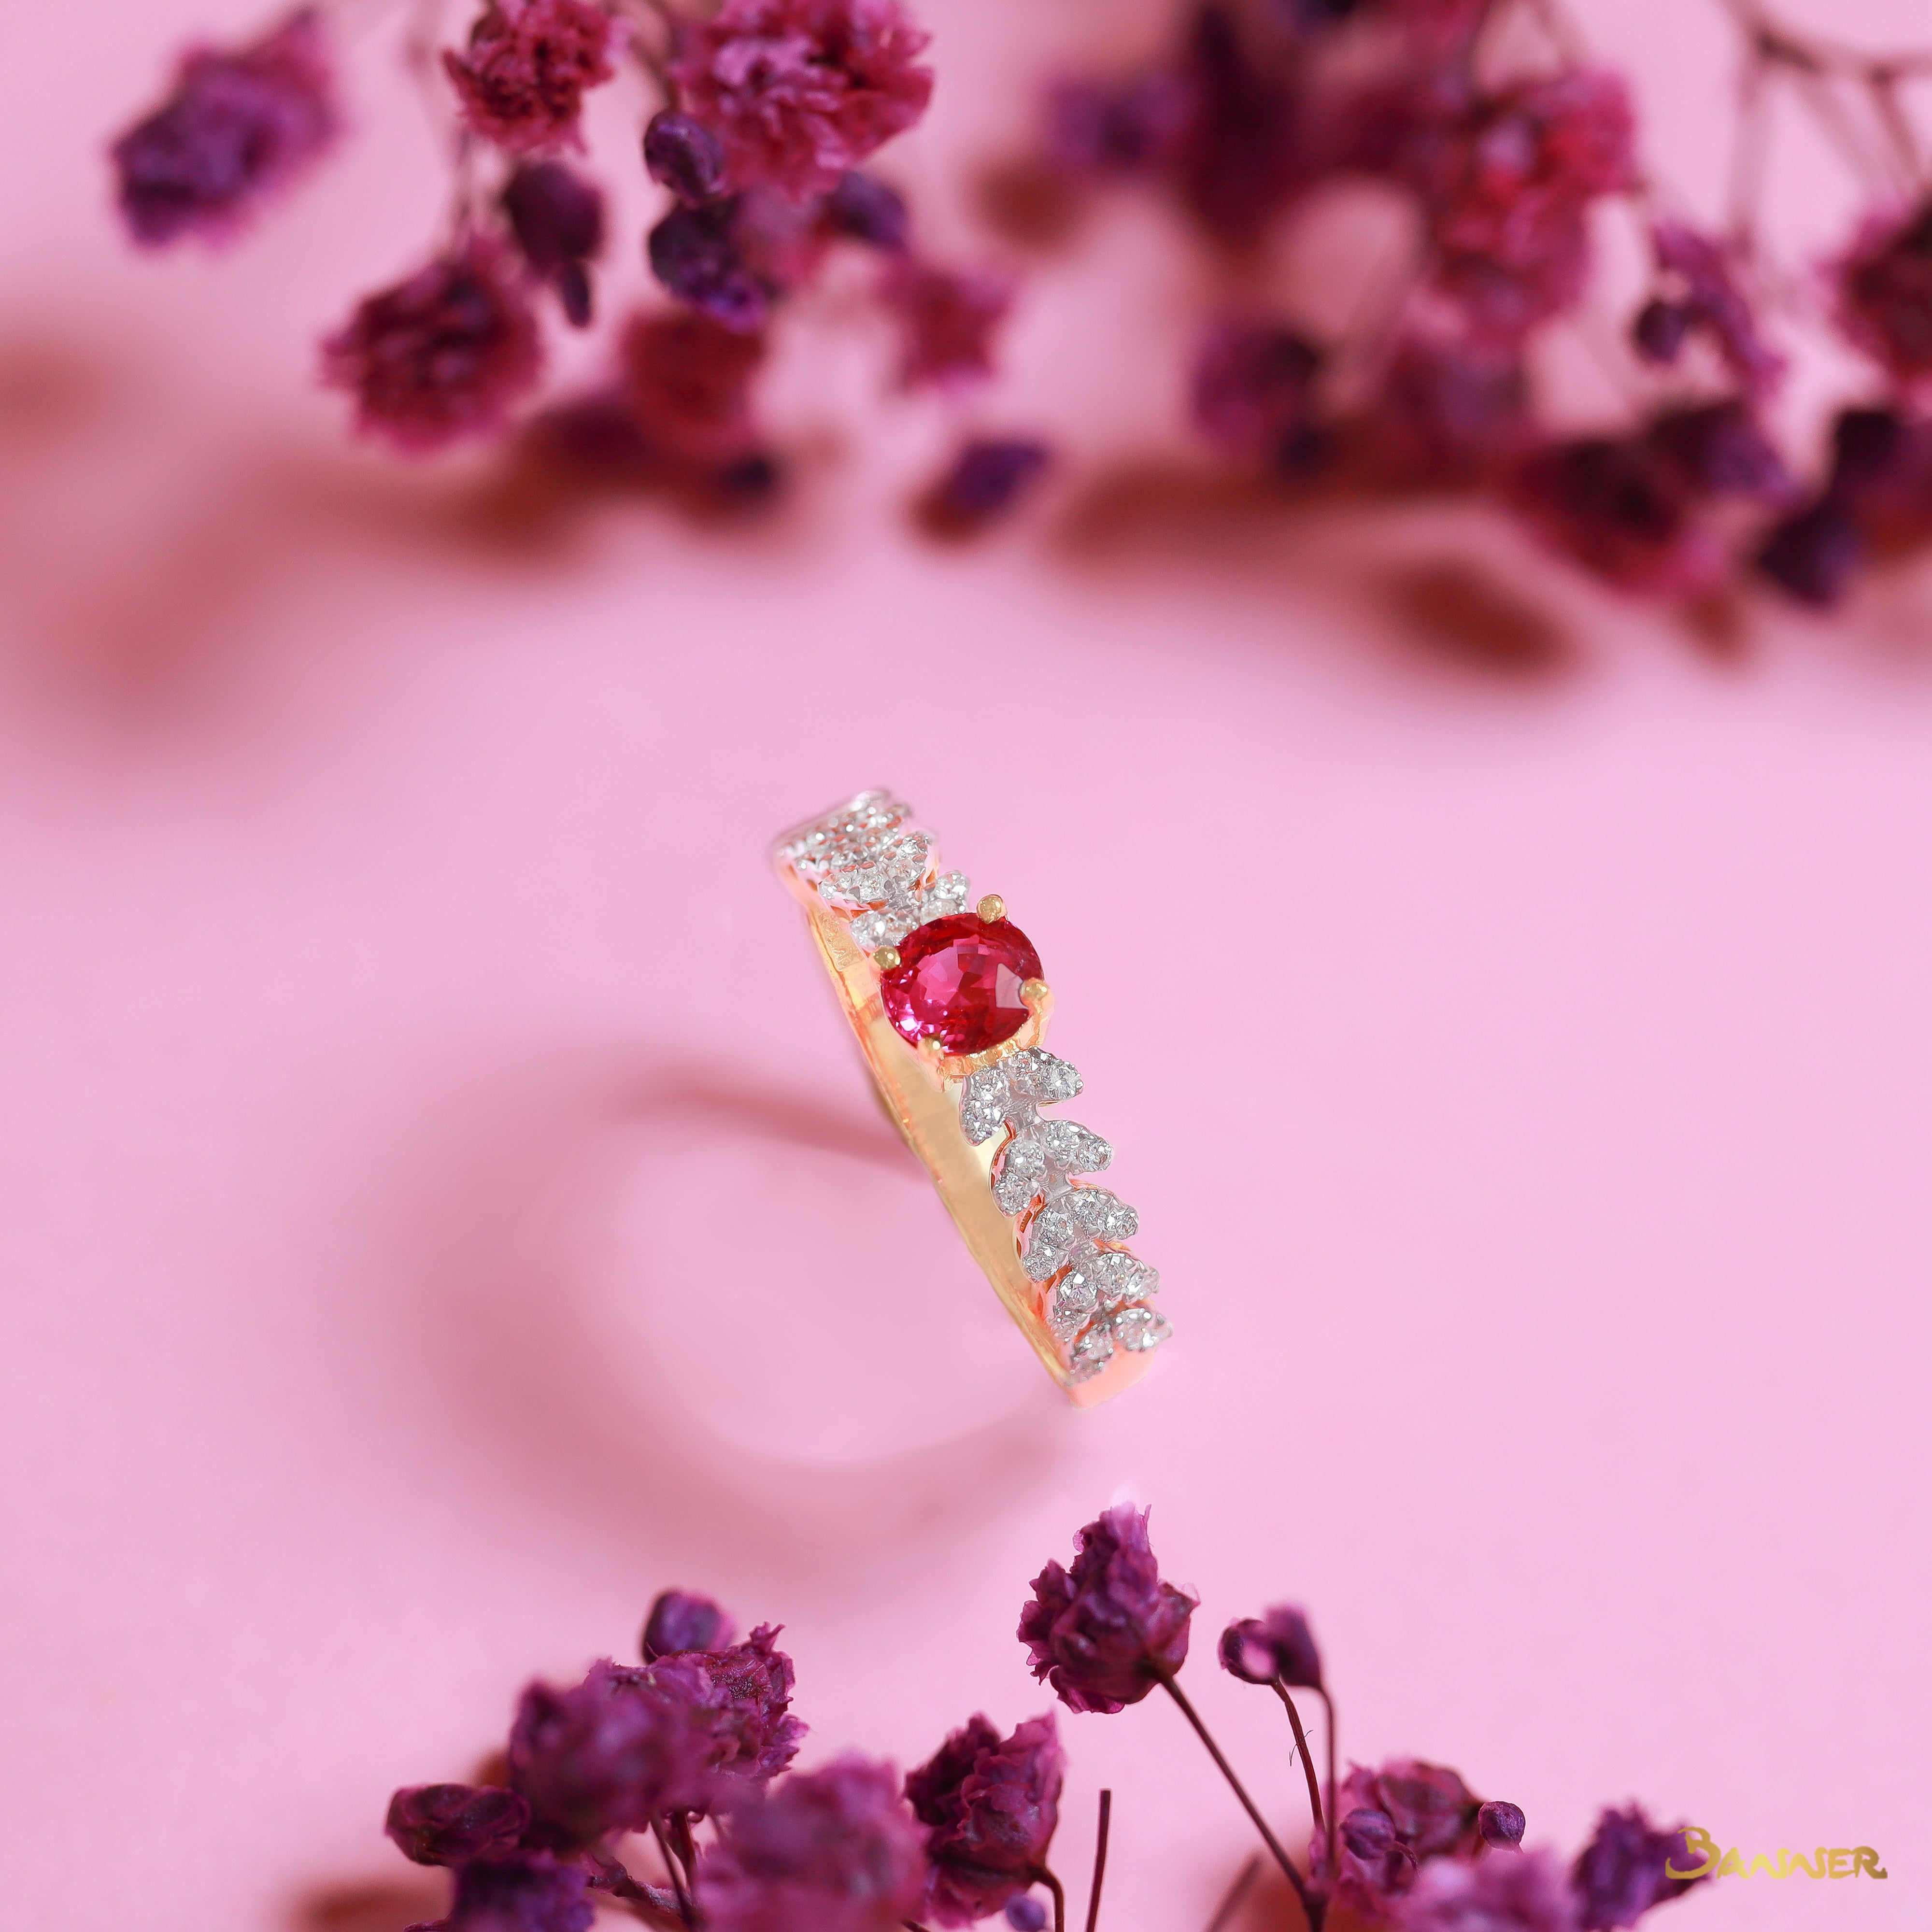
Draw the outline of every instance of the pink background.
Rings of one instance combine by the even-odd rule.
[[[1225,1618],[1292,1596],[1311,1606],[1340,1690],[1348,1752],[1453,1762],[1568,1852],[1596,1806],[1636,1796],[1728,1844],[1876,1846],[1887,1886],[1728,1880],[1668,1910],[1682,1932],[1928,1922],[1924,1394],[1932,1087],[1932,684],[1922,577],[1876,586],[1846,624],[1756,613],[1741,652],[1718,653],[1580,586],[1482,517],[1190,515],[1184,493],[1082,512],[1085,480],[1178,448],[1174,362],[1204,274],[1156,214],[1108,213],[1039,272],[987,421],[1055,424],[1076,454],[1060,499],[1033,529],[961,556],[922,549],[897,506],[949,434],[941,413],[884,396],[880,345],[830,312],[807,318],[780,373],[780,416],[812,472],[800,503],[752,536],[696,531],[650,508],[545,533],[478,510],[477,472],[347,446],[311,343],[351,292],[406,263],[434,217],[426,143],[374,40],[358,60],[363,140],[255,242],[218,262],[129,259],[104,220],[100,141],[190,28],[247,17],[224,3],[15,9],[0,99],[0,1872],[20,1926],[386,1932],[436,1905],[378,1834],[392,1786],[464,1773],[500,1732],[514,1688],[632,1641],[649,1596],[670,1582],[783,1622],[822,1751],[923,1755],[950,1724],[1041,1708],[1011,1632],[1026,1579],[1117,1495],[1153,1506],[1169,1574],[1201,1590],[1198,1696],[1273,1808],[1300,1815],[1278,1713],[1211,1668]],[[795,912],[764,869],[770,835],[860,784],[904,790],[1040,943],[1087,1082],[1077,1115],[1114,1139],[1180,1334],[1150,1383],[1090,1416],[1056,1400],[863,1092]],[[1244,1826],[1174,1713],[1077,1719],[1063,1864],[1083,1875],[1094,1793],[1117,1792],[1115,1932],[1187,1932],[1249,1849]],[[943,82],[933,124],[898,158],[956,252],[989,247],[957,183],[1022,125],[1025,76],[1127,28],[1119,8],[934,2]],[[1648,0],[1586,16],[1598,44],[1634,68],[1678,179],[1714,179],[1728,45],[1714,10]],[[1532,612],[1540,645],[1511,670],[1454,650],[1419,613],[1444,570],[1479,568]],[[1783,200],[1822,236],[1842,212],[1795,148]]]

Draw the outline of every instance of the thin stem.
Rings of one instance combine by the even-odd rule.
[[[1056,1875],[1049,1869],[1043,1866],[1036,1869],[1036,1880],[1047,1886],[1054,1900],[1054,1932],[1066,1932],[1065,1898],[1064,1889]]]
[[[1085,1932],[1096,1932],[1106,1866],[1111,1820],[1112,1790],[1102,1790],[1100,1794],[1096,1852],[1085,1929]]]
[[[1290,1882],[1314,1932],[1320,1932],[1322,1903],[1312,1898],[1309,1886],[1276,1837],[1190,1702],[1169,1671],[1156,1664],[1153,1666],[1158,1678],[1180,1708],[1244,1808],[1274,1858]]]
[[[1261,1856],[1252,1855],[1234,1879],[1205,1928],[1205,1932],[1224,1932],[1224,1929],[1251,1887],[1262,1867]]]
[[[1324,1706],[1328,1800],[1326,1829],[1326,1856],[1324,1869],[1330,1886],[1334,1886],[1338,1870],[1336,1839],[1339,1818],[1339,1805],[1337,1777],[1337,1726],[1333,1698],[1324,1685],[1318,1688]]]
[[[592,1856],[597,1868],[588,1879],[591,1888],[608,1892],[614,1900],[629,1907],[638,1916],[659,1927],[675,1928],[681,1924],[681,1916],[671,1894],[640,1882],[616,1858],[598,1852]]]
[[[1296,1706],[1286,1685],[1277,1676],[1270,1683],[1283,1705],[1294,1732],[1298,1754],[1304,1770],[1314,1826],[1317,1832],[1324,1831],[1324,1814],[1318,1778],[1309,1751],[1305,1732]]]
[[[661,1818],[654,1812],[650,1818],[650,1828],[671,1880],[680,1914],[686,1928],[695,1931],[695,1916],[677,1861],[673,1856]]]

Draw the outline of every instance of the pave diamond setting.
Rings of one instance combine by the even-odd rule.
[[[1033,1044],[999,1049],[1010,1028],[958,1078],[943,1076],[946,1090],[956,1094],[964,1138],[977,1148],[996,1141],[989,1180],[998,1210],[1015,1225],[1016,1252],[1034,1297],[1034,1311],[1058,1348],[1066,1380],[1077,1384],[1101,1375],[1120,1353],[1141,1354],[1158,1347],[1172,1330],[1154,1304],[1160,1275],[1125,1246],[1139,1232],[1137,1212],[1112,1191],[1084,1179],[1109,1168],[1114,1150],[1100,1135],[1071,1120],[1042,1118],[1039,1110],[1078,1097],[1083,1082],[1071,1064]],[[933,836],[910,823],[910,809],[884,790],[866,792],[789,837],[778,854],[826,908],[845,920],[852,941],[867,955],[902,944],[940,920],[962,929],[970,890],[964,874],[941,870]],[[887,1000],[888,1011],[902,1037],[909,1031]],[[900,970],[881,975],[881,997]],[[904,953],[921,953],[916,939]]]

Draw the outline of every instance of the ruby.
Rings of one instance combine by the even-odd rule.
[[[880,974],[882,1003],[894,1028],[914,1044],[934,1038],[948,1054],[974,1054],[1000,1044],[1016,1034],[1030,1016],[1020,991],[1024,983],[1042,974],[1039,955],[1024,934],[1005,919],[988,921],[970,913],[934,920],[914,930],[898,946],[900,964]]]

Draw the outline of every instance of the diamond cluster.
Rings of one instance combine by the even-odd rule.
[[[1118,1350],[1139,1352],[1155,1348],[1172,1331],[1153,1304],[1160,1276],[1124,1246],[1138,1232],[1136,1211],[1112,1192],[1080,1178],[1106,1169],[1114,1152],[1108,1142],[1070,1120],[1042,1118],[1038,1109],[1077,1096],[1082,1082],[1071,1064],[1038,1048],[1016,1049],[960,1083],[962,1130],[976,1147],[1004,1134],[992,1168],[992,1192],[1003,1214],[1016,1220],[1022,1267],[1039,1293],[1039,1310],[1059,1344],[1070,1381],[1084,1382],[1102,1372]],[[940,872],[932,835],[909,825],[910,809],[884,790],[868,791],[802,830],[781,847],[781,854],[829,907],[847,916],[854,940],[867,952],[901,942],[918,926],[964,911],[970,892],[964,874]]]
[[[1108,1167],[1114,1152],[1108,1142],[1072,1120],[1041,1118],[1039,1108],[1074,1098],[1082,1090],[1081,1078],[1072,1064],[1039,1048],[1019,1049],[965,1079],[960,1098],[962,1128],[976,1145],[1007,1131],[993,1166],[993,1192],[1003,1212],[1020,1222],[1022,1264],[1042,1294],[1042,1312],[1062,1348],[1071,1379],[1081,1382],[1102,1372],[1119,1348],[1137,1352],[1156,1348],[1172,1331],[1151,1303],[1159,1288],[1159,1274],[1122,1246],[1138,1232],[1136,1211],[1110,1191],[1078,1178]]]

